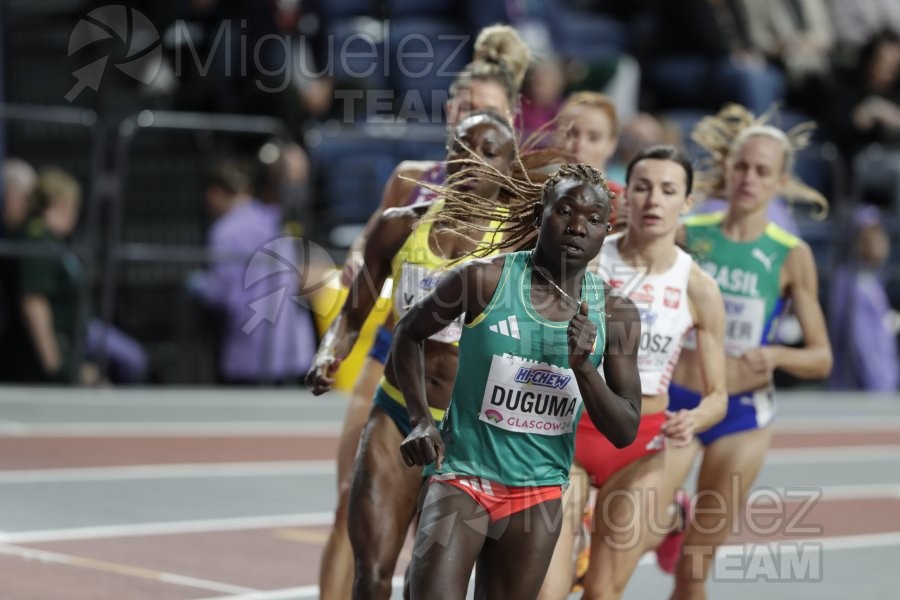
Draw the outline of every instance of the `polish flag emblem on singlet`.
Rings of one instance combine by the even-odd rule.
[[[667,286],[665,291],[664,298],[664,302],[665,306],[673,309],[677,309],[680,304],[681,294],[681,290],[676,288],[669,287]]]

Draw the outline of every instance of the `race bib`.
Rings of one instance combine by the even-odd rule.
[[[552,436],[568,434],[573,431],[581,402],[580,393],[572,370],[527,360],[519,357],[494,355],[486,385],[479,420],[489,425],[509,431]]]
[[[420,265],[404,263],[401,269],[399,282],[395,282],[397,289],[394,297],[395,306],[398,314],[402,317],[412,305],[430,294],[444,275],[444,271],[431,271]],[[461,315],[439,332],[429,338],[436,341],[446,343],[457,343],[460,339],[465,315]]]
[[[671,351],[678,345],[679,340],[675,340],[672,336],[658,331],[667,329],[663,327],[654,332],[654,326],[658,317],[656,313],[649,310],[640,310],[641,322],[641,336],[639,342],[637,362],[639,371],[643,373],[662,372],[667,365]]]
[[[726,354],[733,357],[738,357],[744,354],[748,350],[759,347],[762,342],[763,329],[765,321],[765,300],[761,298],[750,298],[723,293],[726,313],[725,350]]]

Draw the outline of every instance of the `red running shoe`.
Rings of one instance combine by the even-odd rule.
[[[678,491],[675,498],[675,504],[679,508],[681,515],[681,522],[679,527],[673,529],[663,541],[656,549],[657,562],[659,566],[664,572],[672,574],[674,571],[680,558],[688,524],[691,518],[691,501],[689,496],[686,492]]]

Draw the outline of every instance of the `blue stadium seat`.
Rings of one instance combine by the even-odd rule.
[[[326,21],[356,16],[372,15],[377,4],[374,0],[321,0],[316,2],[314,10]]]
[[[432,17],[445,19],[454,17],[454,11],[457,4],[451,0],[432,0],[428,2],[423,2],[420,0],[386,0],[387,17],[393,19],[411,17]]]
[[[856,177],[854,195],[858,201],[863,201],[880,205],[885,211],[900,216],[900,151],[876,144],[872,144],[855,156],[853,163],[853,170]]]
[[[485,27],[499,23],[510,23],[516,21],[512,17],[507,9],[507,4],[506,0],[465,0],[465,20],[470,29],[476,33]]]
[[[563,0],[548,0],[542,4],[542,17],[546,22],[551,33],[555,49],[562,55],[580,58],[589,61],[603,60],[629,52],[631,35],[628,23],[598,13],[578,11],[569,8]]]
[[[398,19],[391,22],[389,44],[391,59],[390,77],[396,94],[396,107],[400,112],[400,118],[413,122],[436,122],[442,118],[442,106],[448,95],[448,88],[458,74],[470,60],[472,39],[464,28],[441,21],[428,19]]]
[[[320,192],[319,202],[326,212],[330,226],[365,223],[379,204],[383,188],[396,165],[401,159],[398,142],[391,139],[380,139],[361,135],[357,132],[345,132],[322,138],[319,144],[310,146],[309,151],[319,179],[317,188]]]
[[[383,37],[384,28],[379,22],[363,18],[350,18],[336,21],[329,28],[329,33],[333,38],[329,59],[334,77],[338,87],[347,86],[357,89],[388,89],[386,50]]]
[[[797,219],[800,236],[810,247],[813,253],[816,265],[820,274],[830,272],[838,257],[835,253],[838,246],[838,237],[840,232],[835,229],[835,220],[829,219],[818,221],[803,217]]]
[[[795,160],[794,173],[796,177],[807,185],[822,193],[830,203],[840,199],[841,192],[839,182],[839,167],[836,149],[832,144],[811,143],[808,147],[797,153]]]

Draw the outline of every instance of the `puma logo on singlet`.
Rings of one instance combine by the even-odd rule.
[[[771,272],[773,262],[775,258],[775,253],[771,256],[766,255],[760,248],[753,248],[751,255],[755,258],[760,261],[765,268],[767,272]]]

